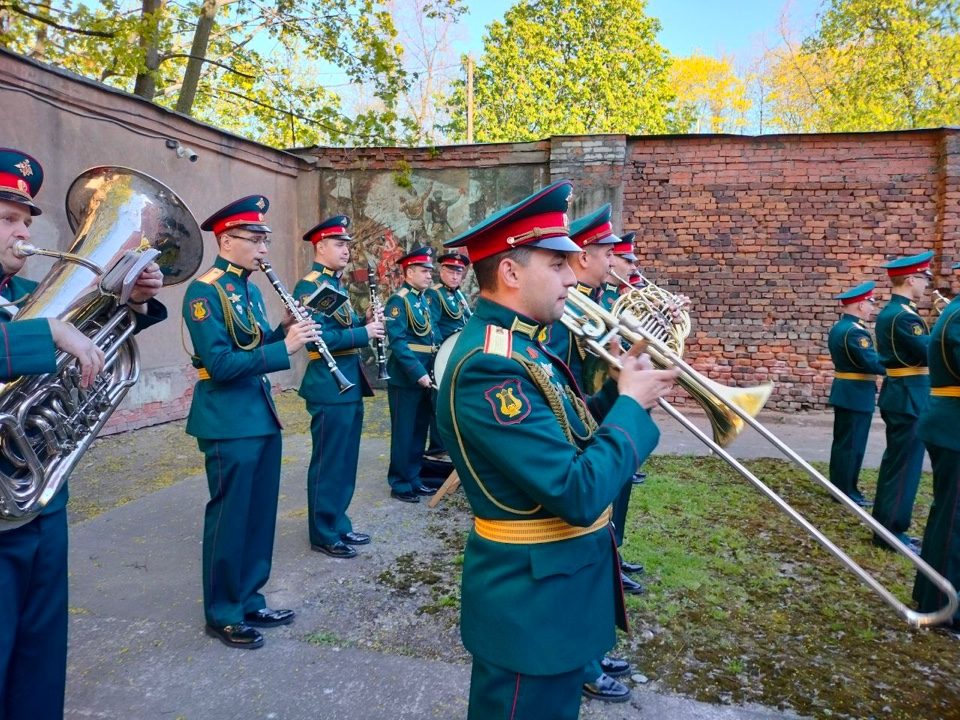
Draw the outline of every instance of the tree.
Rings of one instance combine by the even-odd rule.
[[[645,0],[535,0],[517,4],[506,12],[503,22],[492,22],[485,35],[483,53],[475,68],[475,139],[480,142],[534,140],[557,134],[617,133],[660,133],[682,129],[672,110],[674,95],[669,85],[668,52],[655,41],[660,22],[645,15]],[[450,99],[451,123],[446,129],[453,138],[461,139],[465,136],[466,96],[464,81],[460,81]]]
[[[727,57],[715,58],[695,53],[689,57],[674,59],[670,70],[671,86],[677,97],[677,103],[693,121],[695,132],[741,132],[747,127],[747,116],[750,106],[745,83],[735,73],[731,62]]]
[[[772,53],[768,83],[770,119],[775,126],[788,131],[855,131],[904,129],[960,124],[960,0],[832,0],[815,33],[798,46],[785,34],[783,47]]]
[[[161,0],[101,0],[95,5],[76,0],[0,0],[0,43],[10,49],[118,87],[263,142],[283,146],[329,142],[373,144],[396,139],[399,98],[409,85],[390,14],[374,0],[200,0],[172,3]],[[378,109],[349,118],[342,112],[340,96],[324,88],[317,78],[333,67],[352,85],[364,85],[378,99]]]

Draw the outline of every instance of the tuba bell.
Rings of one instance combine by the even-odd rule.
[[[139,351],[134,340],[135,318],[126,302],[140,272],[153,261],[159,263],[165,287],[188,280],[199,268],[204,250],[199,225],[185,204],[168,187],[146,174],[128,168],[105,166],[89,169],[73,181],[66,198],[68,220],[76,236],[68,252],[45,251],[21,242],[14,250],[23,256],[42,255],[59,258],[16,315],[16,319],[57,318],[72,324],[95,342],[105,355],[105,367],[89,388],[80,388],[80,371],[74,358],[65,352],[57,352],[55,373],[25,377],[0,385],[0,531],[13,529],[32,520],[57,493],[80,458],[140,375]]]

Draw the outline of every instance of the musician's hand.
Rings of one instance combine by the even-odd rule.
[[[308,342],[315,341],[320,336],[321,332],[320,326],[311,320],[305,320],[303,321],[294,323],[288,327],[284,341],[289,355],[293,354],[304,347]]]
[[[152,298],[155,297],[163,285],[163,275],[158,264],[154,262],[148,265],[139,275],[131,292],[128,303],[132,306],[142,305]],[[135,310],[143,312],[145,308],[134,307]]]
[[[646,341],[642,340],[635,343],[628,350],[624,350],[623,345],[619,336],[611,339],[606,348],[612,356],[622,361],[622,356],[629,355],[635,357],[639,357],[645,350],[647,345]],[[617,381],[620,375],[620,369],[612,364],[607,367],[609,377]]]
[[[429,388],[433,386],[433,382],[428,374],[421,376],[417,381],[418,385],[424,388]]]
[[[81,369],[81,387],[86,388],[92,384],[97,374],[101,372],[104,366],[105,358],[103,351],[88,337],[78,330],[71,324],[55,318],[50,318],[49,324],[54,344],[61,350],[77,358]]]
[[[628,353],[620,358],[623,365],[618,381],[618,389],[620,394],[630,396],[646,409],[652,408],[658,400],[672,389],[680,372],[676,367],[669,370],[654,370],[648,356],[644,354],[636,357]]]
[[[281,322],[282,327],[287,331],[293,325],[299,322],[302,319],[293,314],[291,310],[287,308],[285,311],[283,319]],[[311,311],[307,309],[297,300],[294,300],[296,307],[300,310],[303,315],[312,315]]]
[[[384,324],[378,321],[371,321],[366,324],[365,328],[370,339],[383,339],[385,335]]]

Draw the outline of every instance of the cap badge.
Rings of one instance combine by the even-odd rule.
[[[28,177],[33,175],[32,167],[28,159],[24,159],[19,163],[14,166],[20,171],[20,172],[24,177]]]

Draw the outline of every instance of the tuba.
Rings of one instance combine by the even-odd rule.
[[[203,254],[202,235],[191,212],[175,193],[154,178],[132,169],[106,166],[89,169],[74,180],[67,194],[66,207],[69,223],[76,236],[69,252],[47,251],[19,242],[15,250],[20,256],[41,255],[59,258],[16,315],[16,319],[56,318],[70,323],[93,340],[105,355],[105,367],[88,389],[79,387],[80,373],[74,358],[65,352],[57,352],[55,373],[22,377],[0,386],[0,531],[13,529],[32,520],[60,490],[78,461],[140,375],[140,358],[133,336],[136,324],[133,312],[126,304],[139,273],[152,262],[159,263],[166,287],[188,280],[199,268]]]

